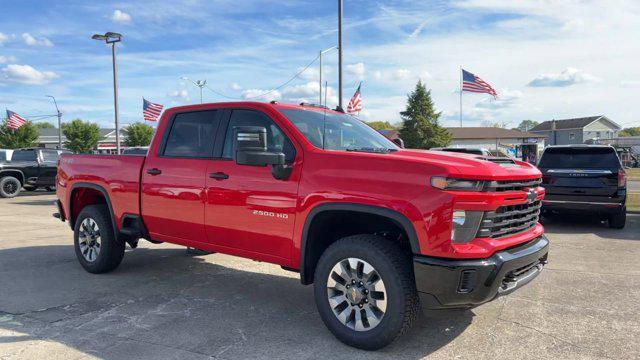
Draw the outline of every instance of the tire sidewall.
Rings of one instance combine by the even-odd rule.
[[[82,267],[87,271],[91,273],[100,273],[108,271],[114,267],[112,263],[112,257],[116,256],[120,256],[120,260],[118,260],[116,266],[119,264],[124,252],[124,246],[116,242],[113,230],[113,225],[110,219],[108,210],[106,206],[96,205],[91,205],[85,207],[80,213],[75,221],[74,230],[74,248],[76,256]],[[79,242],[79,233],[82,222],[88,218],[92,219],[97,223],[101,238],[100,251],[95,261],[91,262],[85,259],[80,249]]]
[[[341,340],[350,345],[369,350],[374,350],[385,346],[393,341],[402,328],[403,324],[405,308],[405,296],[402,290],[402,284],[399,277],[388,258],[388,255],[375,248],[359,246],[354,242],[347,242],[342,246],[330,246],[323,254],[316,268],[314,283],[314,295],[319,312],[326,326]],[[362,259],[374,267],[384,282],[387,299],[387,308],[384,316],[380,323],[373,329],[365,331],[355,331],[342,324],[334,314],[329,303],[327,293],[327,283],[329,274],[336,263],[350,257]]]
[[[0,197],[7,198],[12,198],[18,195],[22,187],[22,185],[18,179],[12,176],[5,176],[0,179]],[[16,184],[17,190],[15,193],[11,193],[11,194],[5,192],[4,187],[7,182],[13,182]]]

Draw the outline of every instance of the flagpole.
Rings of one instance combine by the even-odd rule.
[[[460,127],[462,127],[462,81],[463,83],[462,74],[462,68],[460,65],[460,80],[459,84],[460,96],[460,111],[459,115],[460,121]]]

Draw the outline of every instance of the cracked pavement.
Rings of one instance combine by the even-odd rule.
[[[120,267],[112,273],[99,275],[87,274],[76,261],[72,246],[72,233],[67,224],[52,218],[54,195],[42,192],[20,194],[16,199],[0,199],[0,359],[58,358],[63,359],[105,358],[174,359],[325,359],[383,359],[390,358],[415,359],[492,359],[500,357],[515,359],[640,359],[640,232],[640,215],[630,215],[625,230],[613,230],[589,218],[554,218],[544,223],[551,242],[550,263],[537,279],[517,292],[472,310],[431,312],[423,316],[412,331],[385,349],[372,353],[350,348],[335,340],[317,315],[311,287],[300,285],[297,274],[282,270],[277,266],[219,254],[203,255],[189,253],[182,247],[141,241],[139,249],[128,250]]]

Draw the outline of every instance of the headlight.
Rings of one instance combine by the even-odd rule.
[[[480,180],[458,179],[453,178],[437,177],[431,177],[431,185],[436,188],[443,190],[473,191],[481,191],[484,185],[484,181]]]
[[[481,221],[483,216],[483,211],[454,211],[452,221],[453,221],[452,232],[452,241],[455,243],[466,243],[475,238]]]

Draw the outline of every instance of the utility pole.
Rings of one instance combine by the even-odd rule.
[[[343,73],[342,69],[343,61],[343,55],[342,32],[342,27],[343,5],[343,0],[338,0],[338,50],[339,54],[338,58],[339,64],[338,68],[339,74],[339,94],[338,105],[340,109],[342,109],[343,101]]]
[[[62,113],[59,111],[55,97],[51,95],[45,95],[53,99],[56,110],[58,121],[58,149],[62,149],[62,136],[61,123],[61,119]]]
[[[119,118],[118,101],[117,78],[116,46],[116,43],[122,41],[122,34],[112,32],[108,32],[103,35],[98,34],[92,35],[92,39],[101,41],[105,41],[107,44],[111,44],[112,48],[112,56],[113,76],[114,98],[115,125],[116,141],[116,150],[118,155],[121,154],[120,147],[120,139]]]
[[[319,103],[317,103],[321,105],[323,100],[322,95],[322,55],[336,48],[336,46],[333,46],[329,48],[319,52]],[[326,88],[325,86],[325,90],[326,92]]]
[[[203,88],[206,86],[207,80],[198,80],[194,81],[187,77],[184,76],[180,79],[189,81],[194,84],[194,86],[198,87],[200,92],[200,102],[202,105],[203,101]]]

